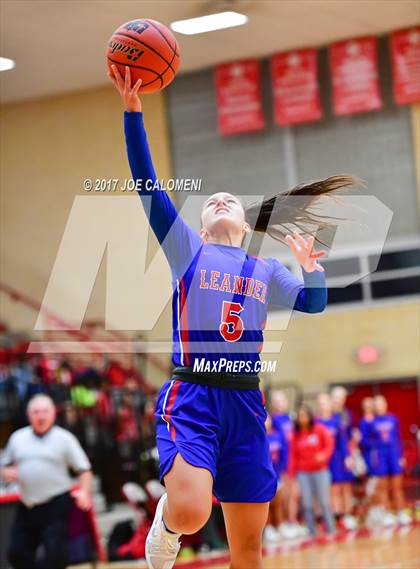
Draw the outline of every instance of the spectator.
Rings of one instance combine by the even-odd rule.
[[[325,426],[329,431],[334,440],[334,451],[329,462],[329,468],[332,479],[332,501],[334,512],[346,530],[353,530],[357,529],[357,519],[352,515],[353,505],[352,481],[354,477],[350,469],[351,465],[351,460],[347,430],[345,429],[340,429],[338,415],[333,414],[332,402],[330,396],[326,393],[320,393],[317,399],[317,408],[318,414],[317,421]]]
[[[399,419],[393,414],[388,412],[388,405],[385,397],[379,395],[374,398],[375,419],[372,424],[372,439],[371,466],[372,474],[378,478],[376,490],[376,500],[381,507],[377,511],[378,523],[391,526],[396,524],[407,525],[411,524],[411,518],[404,510],[404,499],[402,485],[402,475],[404,463],[400,433]],[[375,522],[375,514],[370,514],[367,519],[368,525]],[[390,512],[391,506],[390,496],[392,496],[392,505],[395,515]]]
[[[332,389],[330,394],[331,398],[333,411],[338,422],[339,428],[347,434],[349,441],[352,439],[352,428],[353,418],[352,414],[350,410],[346,408],[347,394],[347,389],[341,386],[337,386]]]
[[[295,425],[295,431],[291,441],[289,461],[289,476],[297,475],[303,506],[305,522],[312,536],[316,534],[314,507],[315,500],[319,503],[326,526],[327,533],[332,535],[335,531],[335,521],[332,513],[330,497],[331,489],[331,476],[328,468],[328,464],[334,449],[334,441],[327,428],[323,425],[315,423],[313,413],[308,406],[302,405],[298,410]]]
[[[49,396],[40,394],[30,400],[27,407],[27,413],[30,425],[14,432],[10,438],[2,459],[1,475],[6,482],[18,482],[20,489],[21,499],[12,531],[9,552],[10,563],[16,569],[29,569],[35,567],[38,546],[42,543],[45,549],[45,565],[50,569],[63,569],[67,566],[68,527],[71,504],[70,490],[73,483],[69,473],[69,468],[78,474],[80,489],[74,495],[77,505],[84,510],[88,510],[91,506],[90,486],[91,482],[90,464],[78,441],[71,433],[55,425],[56,410],[53,402]]]
[[[287,475],[288,463],[289,445],[293,430],[293,422],[289,414],[289,403],[287,395],[284,391],[276,389],[271,391],[270,396],[270,407],[273,425],[273,429],[277,431],[282,431],[284,436],[284,447],[283,449],[280,469],[283,501],[286,513],[286,519],[279,528],[280,536],[286,539],[291,539],[306,536],[306,529],[300,525],[297,520],[299,500],[299,488],[296,480]]]
[[[80,444],[84,447],[85,446],[84,435],[84,431],[83,424],[79,415],[78,409],[74,406],[72,402],[68,401],[64,403],[62,413],[59,421],[61,426],[66,430],[73,434],[78,440]]]
[[[372,429],[375,416],[374,411],[374,399],[371,397],[367,397],[362,400],[362,411],[363,415],[359,423],[360,440],[359,445],[366,464],[367,472],[368,476],[372,476],[371,467],[372,439]]]
[[[265,422],[269,443],[270,455],[273,466],[278,478],[277,490],[276,494],[270,503],[268,523],[264,531],[264,540],[268,542],[278,540],[280,536],[279,532],[281,523],[284,521],[283,501],[281,483],[281,473],[283,465],[284,455],[284,451],[286,443],[284,434],[282,430],[278,431],[273,428],[271,415],[268,415]]]

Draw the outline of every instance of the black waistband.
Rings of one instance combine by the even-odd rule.
[[[174,368],[173,377],[190,383],[213,386],[225,388],[232,388],[242,390],[249,390],[258,389],[259,387],[260,380],[258,375],[224,373],[202,372],[195,372],[192,367],[178,366]]]

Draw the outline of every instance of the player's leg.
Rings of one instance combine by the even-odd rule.
[[[269,503],[234,503],[222,502],[222,506],[231,558],[230,569],[262,569],[262,536],[268,515]]]
[[[295,478],[289,478],[289,482],[288,505],[287,509],[288,511],[288,517],[289,521],[293,524],[297,524],[298,519],[298,515],[300,494],[300,490],[298,482]]]
[[[339,483],[334,483],[332,486],[331,491],[331,495],[332,503],[334,514],[338,516],[342,514],[343,513],[342,509],[341,488],[341,484]]]
[[[312,474],[304,472],[298,472],[297,478],[299,485],[299,489],[302,501],[303,512],[304,516],[305,523],[311,535],[316,535],[316,530],[313,497],[311,479]]]
[[[212,488],[218,454],[217,427],[214,405],[206,386],[191,384],[173,378],[163,385],[159,394],[155,410],[156,424],[156,437],[160,463],[160,478],[165,484],[167,491],[158,502],[154,519],[146,540],[146,558],[149,569],[172,569],[180,548],[179,539],[182,533],[194,533],[206,523],[211,512]]]
[[[377,479],[374,498],[375,505],[386,510],[389,510],[388,479],[388,467],[386,457],[386,453],[383,448],[379,447],[372,452],[372,473]]]
[[[195,533],[206,523],[211,513],[213,480],[218,453],[217,426],[215,403],[207,387],[171,379],[163,385],[157,401],[155,416],[157,420],[157,443],[160,460],[160,476],[167,490],[167,497],[162,510],[165,526],[175,533]]]
[[[409,513],[405,509],[405,500],[403,488],[403,481],[402,474],[398,473],[390,477],[393,493],[393,503],[397,517],[398,523],[402,525],[408,525],[412,523],[412,519]]]
[[[326,525],[328,534],[331,534],[335,532],[335,523],[331,505],[331,477],[330,472],[326,469],[312,474],[312,479],[314,486],[315,484],[317,498],[322,511],[322,515]]]
[[[226,389],[219,392],[223,428],[220,434],[220,454],[214,486],[214,493],[222,505],[231,556],[231,569],[261,569],[262,557],[262,535],[268,516],[269,504],[275,495],[277,488],[277,476],[270,459],[269,443],[265,426],[266,415],[261,392],[257,390],[240,390]]]
[[[402,477],[400,474],[392,476],[389,477],[390,485],[392,490],[393,504],[395,511],[398,512],[404,508],[404,500],[402,482]]]
[[[353,514],[353,510],[355,509],[354,500],[354,493],[353,495],[354,488],[353,486],[354,482],[349,480],[350,475],[346,474],[347,481],[342,484],[343,515],[342,524],[346,530],[352,531],[356,530],[358,526],[358,522],[357,518]]]
[[[342,485],[342,488],[343,511],[344,515],[350,515],[352,511],[353,507],[353,491],[352,484],[351,482],[347,482]]]
[[[279,487],[274,497],[270,503],[269,513],[271,518],[271,524],[276,527],[280,525],[284,520],[284,511],[283,506],[284,500],[281,487]]]
[[[389,500],[389,483],[388,476],[378,476],[377,489],[377,500],[378,504],[384,508],[385,510],[389,510],[390,505]]]
[[[11,534],[11,539],[8,550],[8,558],[12,567],[16,569],[27,569],[35,566],[36,551],[41,541],[41,534],[36,525],[36,514],[40,507],[29,509],[21,503],[18,506],[14,523]]]
[[[66,569],[68,562],[68,539],[70,515],[72,504],[72,500],[69,494],[67,493],[53,498],[46,508],[47,522],[43,532],[43,541],[45,549],[45,563],[46,567],[54,567],[54,569]]]
[[[211,473],[206,469],[193,466],[184,460],[178,452],[175,458],[171,469],[164,478],[167,494],[167,499],[163,511],[163,518],[165,526],[174,533],[191,534],[202,528],[210,517],[212,506],[212,495],[213,479]]]

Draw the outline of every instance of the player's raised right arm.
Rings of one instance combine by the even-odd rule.
[[[138,96],[138,91],[141,85],[140,79],[131,88],[130,69],[126,67],[125,80],[121,77],[116,66],[113,66],[113,74],[107,73],[121,95],[125,111],[124,116],[125,133],[129,163],[133,178],[138,183],[138,190],[151,226],[159,241],[163,246],[166,255],[172,265],[176,261],[176,257],[180,250],[186,252],[190,246],[197,245],[198,235],[184,223],[166,192],[161,190],[157,183],[157,178],[150,153],[143,121],[141,102]],[[171,233],[168,238],[169,230]]]

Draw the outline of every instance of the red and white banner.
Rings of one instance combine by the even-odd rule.
[[[265,123],[262,109],[261,90],[261,79],[260,62],[256,60],[245,60],[231,63],[218,65],[215,71],[217,104],[218,126],[219,132],[224,135],[228,135],[264,129]]]
[[[274,55],[271,59],[271,74],[274,99],[274,120],[277,125],[284,125],[315,121],[322,118],[319,90],[317,63],[317,51],[313,49],[303,49]]]
[[[344,115],[380,109],[382,105],[378,77],[377,56],[376,37],[367,37],[353,40],[335,43],[330,48],[330,65],[332,77],[333,93],[333,107],[335,115]]]
[[[414,103],[420,100],[420,27],[410,29],[397,31],[391,34],[390,41],[393,76],[393,83],[394,99],[396,103],[400,105]]]

